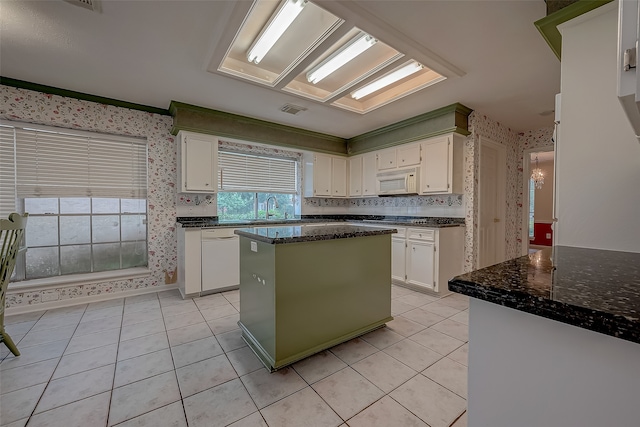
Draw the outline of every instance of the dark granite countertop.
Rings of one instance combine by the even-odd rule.
[[[397,231],[393,227],[387,228],[375,228],[342,224],[319,227],[291,226],[257,227],[253,228],[244,228],[235,230],[235,234],[270,244],[280,244],[327,240],[361,237],[396,233]]]
[[[304,215],[300,218],[284,220],[265,220],[267,219],[253,220],[219,221],[217,216],[207,217],[178,217],[177,222],[184,228],[248,227],[265,226],[275,226],[319,222],[323,223],[328,222],[335,222],[340,223],[347,222],[362,222],[362,225],[372,224],[379,225],[390,225],[435,228],[465,226],[465,218],[434,217],[416,217],[394,216],[368,215]]]
[[[635,253],[561,246],[551,248],[458,276],[449,281],[449,289],[458,293],[587,329],[634,342],[640,343],[640,253]]]

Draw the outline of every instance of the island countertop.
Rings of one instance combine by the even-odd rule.
[[[640,253],[635,253],[561,246],[551,248],[458,276],[449,281],[449,290],[475,298],[634,342],[640,343]]]
[[[396,233],[396,229],[392,227],[386,228],[375,228],[363,226],[358,226],[341,224],[312,227],[304,226],[285,226],[263,227],[243,228],[235,230],[234,233],[242,237],[248,237],[255,240],[271,244],[282,244],[326,240],[351,238]]]

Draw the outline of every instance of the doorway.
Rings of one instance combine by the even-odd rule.
[[[543,147],[525,150],[523,157],[523,181],[522,256],[553,245],[554,201],[554,185],[555,175],[554,146]]]
[[[479,148],[478,234],[478,269],[501,262],[505,260],[505,250],[506,184],[506,151],[505,146],[481,136]]]

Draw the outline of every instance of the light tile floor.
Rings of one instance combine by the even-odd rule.
[[[184,301],[175,290],[6,317],[7,330],[23,354],[16,359],[2,344],[0,353],[0,425],[13,427],[32,426],[63,427],[82,426],[173,426],[295,427],[306,426],[394,427],[399,426],[466,427],[468,336],[468,298],[455,294],[439,299],[400,287],[392,286],[392,314],[396,318],[385,327],[298,362],[292,366],[270,374],[242,340],[238,326],[239,292],[232,291]]]

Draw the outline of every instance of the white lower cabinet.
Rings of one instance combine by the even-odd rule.
[[[435,284],[434,271],[435,245],[433,242],[416,241],[411,240],[407,242],[407,248],[406,261],[407,265],[406,274],[406,281],[408,284],[420,286],[434,291]]]
[[[463,273],[464,253],[464,227],[422,228],[407,228],[405,242],[405,252],[402,256],[397,250],[397,259],[392,260],[392,265],[404,262],[405,273],[403,277],[392,277],[394,283],[403,285],[420,291],[424,290],[443,295],[449,293],[447,284],[448,280],[455,276]],[[396,256],[396,252],[392,251],[392,257]]]
[[[405,261],[406,247],[406,241],[404,237],[396,237],[393,234],[392,241],[392,266],[391,270],[392,280],[401,281],[405,280],[406,271],[405,267],[406,263]]]
[[[197,296],[200,294],[202,285],[201,276],[201,268],[202,264],[201,255],[201,228],[184,228],[180,226],[178,229],[177,243],[178,257],[178,286],[183,298]]]
[[[230,228],[208,229],[178,227],[178,286],[183,298],[198,296],[208,293],[218,292],[239,287],[239,237],[233,233],[234,229]]]

